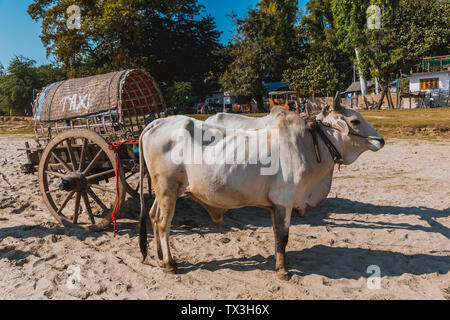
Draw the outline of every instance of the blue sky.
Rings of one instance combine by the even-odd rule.
[[[249,9],[255,8],[257,3],[260,1],[256,0],[225,0],[227,1],[219,0],[199,0],[199,3],[205,6],[205,11],[210,13],[215,18],[218,30],[223,31],[221,38],[222,43],[227,43],[227,41],[230,37],[232,35],[234,26],[233,25],[231,19],[228,15],[234,12],[241,16],[245,16]]]
[[[40,33],[40,25],[34,22],[29,16],[26,11],[27,7],[33,1],[29,0],[0,0],[0,61],[5,67],[14,55],[23,55],[34,59],[40,64],[50,62],[46,58],[45,50],[39,37]]]
[[[51,59],[46,58],[46,53],[39,37],[40,33],[40,25],[32,20],[26,12],[27,7],[33,1],[29,0],[0,0],[0,63],[2,63],[5,67],[14,55],[22,55],[36,60],[39,64],[50,63]],[[223,32],[220,40],[225,44],[233,32],[233,26],[231,20],[227,15],[234,11],[240,16],[244,16],[248,10],[255,7],[259,0],[199,0],[199,3],[206,7],[205,11],[210,13],[215,17],[218,29]],[[307,0],[299,0],[302,6]]]

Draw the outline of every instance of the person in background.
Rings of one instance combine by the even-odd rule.
[[[196,113],[198,114],[201,114],[202,106],[203,108],[203,103],[199,103],[198,102],[197,107]]]

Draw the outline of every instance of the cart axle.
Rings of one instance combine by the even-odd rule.
[[[67,177],[63,178],[59,186],[59,190],[63,190],[68,192],[73,191],[81,192],[87,188],[87,181],[84,175],[80,173],[75,173]]]

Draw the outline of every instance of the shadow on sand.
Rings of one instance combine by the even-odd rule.
[[[419,275],[433,273],[446,274],[450,269],[450,257],[422,254],[408,255],[397,252],[356,248],[331,247],[322,245],[318,245],[311,248],[295,251],[287,252],[290,270],[297,275],[319,274],[334,279],[367,277],[366,267],[373,264],[380,266],[383,276],[397,276],[407,273]],[[440,234],[450,239],[450,229],[438,222],[436,218],[449,217],[450,209],[440,210],[423,207],[381,206],[338,198],[328,198],[318,207],[310,211],[303,217],[292,218],[292,225],[304,224],[314,226],[323,226],[353,228],[403,230],[421,231]],[[184,234],[216,232],[207,213],[200,205],[189,199],[185,198],[178,200],[171,234]],[[274,270],[274,259],[267,259],[259,254],[255,256],[218,260],[193,264],[180,262],[179,269],[183,274],[200,268],[212,271],[227,268],[240,271],[259,270]],[[101,236],[105,233],[73,229],[68,229],[49,223],[49,227],[39,226],[20,226],[0,228],[0,241],[7,237],[13,237],[18,239],[35,238],[42,238],[52,235],[66,235],[83,241],[87,238]],[[261,227],[272,227],[271,218],[267,210],[256,208],[244,208],[229,211],[225,216],[222,230],[223,234],[234,228],[255,230]],[[330,212],[336,215],[347,214],[397,215],[401,214],[414,215],[427,222],[429,226],[414,225],[406,223],[394,223],[365,221],[357,219],[352,220],[327,217]],[[127,199],[120,216],[126,216],[127,220],[118,221],[118,237],[128,234],[132,238],[136,237],[138,228],[137,221],[139,210],[139,202],[134,199]],[[11,250],[0,250],[0,258],[26,257],[32,253],[22,252],[12,255]],[[348,268],[336,268],[335,264],[348,264]],[[336,222],[348,221],[345,225]],[[151,225],[147,227],[151,234]]]
[[[313,247],[301,250],[287,252],[288,268],[293,275],[305,276],[312,274],[321,275],[333,279],[358,279],[362,277],[366,278],[371,275],[366,272],[369,265],[376,265],[380,267],[382,277],[387,276],[399,276],[406,273],[420,275],[433,273],[446,274],[450,271],[450,258],[446,257],[423,254],[407,255],[397,252],[356,248],[331,247],[322,245],[317,245]],[[246,258],[234,258],[189,264],[185,262],[179,263],[179,269],[183,274],[199,269],[205,269],[211,271],[226,269],[237,271],[266,270],[274,271],[275,267],[273,255],[268,259],[260,255],[256,255]]]

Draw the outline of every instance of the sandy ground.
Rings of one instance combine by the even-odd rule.
[[[222,232],[218,233],[201,207],[189,199],[180,199],[177,204],[171,239],[172,252],[179,263],[180,275],[167,275],[157,265],[151,233],[149,237],[151,253],[145,264],[141,264],[137,238],[138,201],[128,199],[122,211],[118,226],[118,236],[113,238],[111,228],[101,233],[66,229],[58,226],[42,202],[36,175],[23,175],[18,168],[25,160],[24,152],[15,150],[23,146],[24,138],[0,135],[0,299],[322,299],[450,299],[450,142],[425,142],[406,140],[389,140],[385,148],[377,153],[367,152],[355,163],[336,172],[329,198],[302,218],[293,218],[287,254],[289,267],[293,274],[289,282],[278,280],[274,271],[274,241],[270,216],[265,210],[250,208],[232,211],[226,214]],[[380,289],[372,288],[378,284],[367,270],[375,264],[381,272]]]

